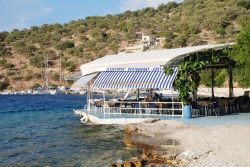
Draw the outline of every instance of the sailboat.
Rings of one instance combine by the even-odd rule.
[[[38,94],[47,95],[51,94],[50,93],[48,87],[48,66],[49,68],[48,60],[48,56],[46,55],[44,55],[44,83],[43,87],[39,90]]]
[[[47,55],[44,55],[44,83],[43,87],[39,90],[37,94],[48,95],[64,94],[65,92],[65,87],[63,86],[58,87],[60,88],[56,87],[57,88],[50,86],[49,85],[49,60]],[[60,66],[60,84],[61,82],[61,64]],[[60,58],[60,63],[61,61],[61,56]]]

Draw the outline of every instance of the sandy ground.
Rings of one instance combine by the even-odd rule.
[[[217,97],[229,97],[229,88],[214,88],[214,95]],[[210,97],[212,93],[212,89],[211,88],[199,87],[198,90],[198,95],[203,96],[205,96]],[[243,96],[245,91],[250,91],[250,88],[234,88],[234,96],[238,97],[239,96]],[[164,94],[172,95],[172,91],[170,90],[163,90],[165,91],[160,91]],[[178,92],[174,91],[173,90],[173,93],[176,97],[178,94]]]
[[[176,154],[175,160],[173,162],[174,166],[207,167],[250,167],[250,124],[229,124],[220,125],[208,126],[202,126],[180,122],[172,120],[163,120],[153,123],[146,123],[138,125],[131,125],[130,128],[134,130],[135,134],[139,135],[141,137],[135,137],[136,135],[131,139],[135,142],[139,142],[155,146],[159,146],[162,156],[162,149],[166,154],[170,151],[172,155]],[[174,139],[174,141],[178,141],[178,144],[174,143],[170,145],[163,142],[170,139]],[[144,141],[142,136],[147,136]]]
[[[228,97],[229,95],[229,88],[214,88],[214,93],[216,97]],[[211,92],[212,92],[211,88],[198,88],[198,94],[201,95],[207,96],[211,96]],[[250,91],[250,88],[245,88],[247,89],[241,88],[234,88],[234,94],[236,97],[241,96],[243,96],[245,91]]]

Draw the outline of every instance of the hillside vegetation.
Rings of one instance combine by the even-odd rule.
[[[250,4],[248,0],[186,0],[179,4],[172,2],[160,5],[157,9],[151,8],[147,8],[131,12],[127,11],[121,14],[101,16],[94,16],[79,20],[70,22],[64,25],[58,24],[45,24],[39,27],[35,26],[28,29],[19,30],[15,29],[10,32],[0,32],[0,81],[6,88],[6,83],[10,84],[9,89],[17,90],[30,88],[34,85],[38,83],[42,85],[43,81],[43,77],[44,55],[48,55],[50,71],[50,82],[54,84],[59,84],[60,77],[59,72],[60,63],[63,70],[63,75],[79,69],[79,65],[88,62],[105,55],[117,53],[119,49],[138,40],[138,34],[143,33],[152,34],[158,37],[166,37],[164,48],[171,48],[216,43],[234,42],[240,29],[240,24],[247,19],[250,14]]]

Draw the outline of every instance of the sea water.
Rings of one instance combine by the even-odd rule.
[[[68,95],[58,95],[54,96],[44,95],[6,95],[0,96],[0,166],[75,166],[108,166],[116,160],[128,158],[137,154],[135,150],[126,149],[123,144],[123,132],[122,127],[84,124],[80,122],[78,117],[73,113],[73,108],[83,108],[86,103],[86,96]]]

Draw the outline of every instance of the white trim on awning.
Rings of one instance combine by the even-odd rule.
[[[86,88],[87,84],[99,73],[93,73],[95,74],[91,74],[89,75],[83,76],[74,83],[70,89],[71,90],[76,91],[80,91],[82,88]]]

